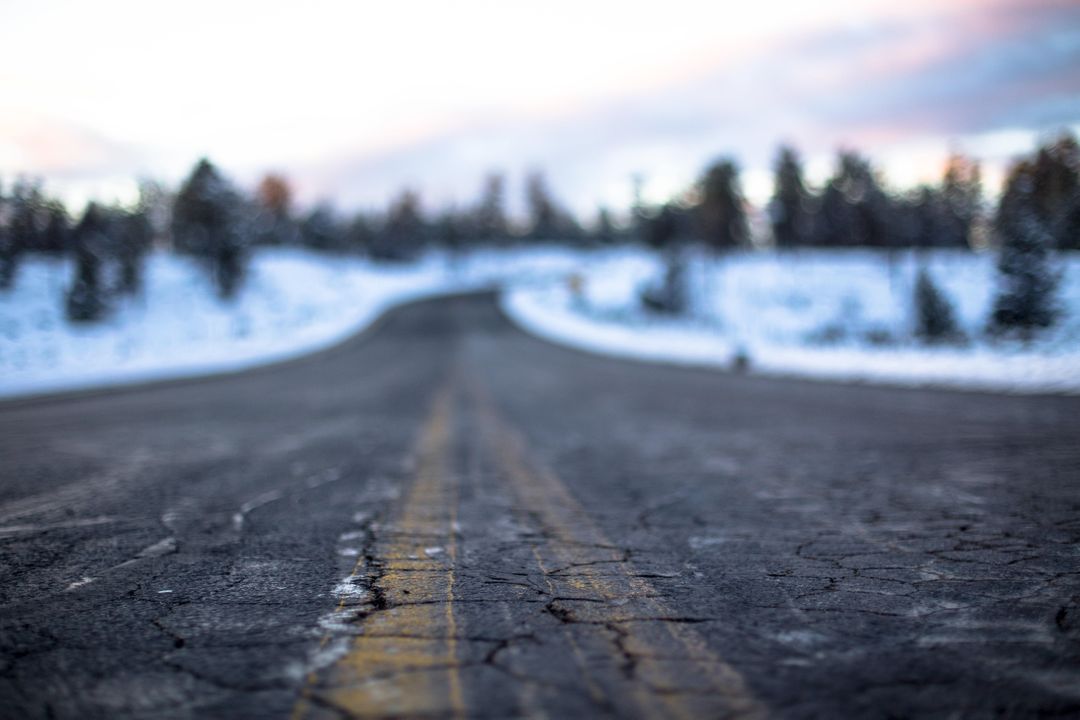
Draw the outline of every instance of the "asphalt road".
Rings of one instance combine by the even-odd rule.
[[[611,361],[548,345],[513,329],[488,295],[423,302],[390,312],[372,331],[316,357],[232,376],[0,404],[0,717],[23,718],[436,716],[441,717],[1021,717],[1080,714],[1080,399],[891,389],[741,376]]]

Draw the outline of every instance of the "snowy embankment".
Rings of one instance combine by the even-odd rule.
[[[68,325],[63,316],[63,295],[72,275],[68,262],[28,259],[20,268],[15,288],[0,295],[0,397],[231,371],[296,356],[333,345],[365,327],[390,306],[420,297],[504,285],[503,308],[520,326],[540,336],[594,352],[655,361],[727,368],[742,354],[753,372],[914,385],[935,385],[1020,392],[1080,392],[1080,257],[1067,258],[1058,297],[1063,313],[1057,326],[1031,343],[989,340],[982,331],[996,286],[993,256],[939,251],[928,258],[931,275],[954,304],[958,320],[968,338],[967,344],[927,347],[912,340],[915,258],[862,251],[794,254],[749,253],[690,259],[687,278],[692,309],[684,319],[662,318],[640,310],[639,289],[662,274],[662,264],[652,253],[637,249],[587,251],[552,248],[478,252],[454,260],[434,253],[412,264],[389,264],[289,250],[264,250],[254,256],[247,282],[233,303],[220,303],[200,269],[185,259],[159,253],[148,258],[143,294],[120,302],[104,322],[85,326]],[[582,279],[578,284],[566,281],[572,272]]]
[[[364,328],[389,306],[421,297],[488,287],[510,276],[524,285],[546,282],[544,278],[561,277],[580,262],[581,255],[557,249],[532,249],[513,252],[479,252],[456,262],[435,254],[411,264],[375,263],[364,259],[332,257],[296,250],[263,250],[253,258],[247,280],[239,296],[231,304],[219,301],[202,271],[188,260],[164,253],[151,255],[145,267],[144,290],[139,296],[121,301],[103,322],[75,327],[64,319],[63,298],[73,273],[69,261],[30,258],[20,266],[14,289],[0,294],[0,397],[120,384],[236,370],[293,357],[328,347]]]
[[[662,265],[654,255],[638,249],[607,255],[586,269],[576,292],[571,283],[510,290],[503,298],[503,308],[519,325],[544,338],[594,352],[632,358],[698,366],[731,367],[741,355],[752,372],[919,386],[924,385],[1016,392],[1080,393],[1080,256],[1066,257],[1057,301],[1063,312],[1056,326],[1029,343],[991,339],[983,332],[996,288],[994,255],[936,251],[926,258],[931,276],[952,302],[967,341],[959,344],[928,346],[915,342],[913,290],[919,259],[912,253],[889,256],[871,251],[814,251],[785,255],[746,252],[719,259],[699,256],[691,259],[687,270],[691,311],[686,319],[664,319],[640,310],[639,289],[662,274]]]

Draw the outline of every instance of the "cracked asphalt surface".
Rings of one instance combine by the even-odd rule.
[[[0,403],[0,718],[314,717],[1031,717],[1080,716],[1080,398],[1002,396],[780,380],[612,361],[556,347],[520,333],[500,315],[491,295],[423,302],[394,310],[369,332],[320,355],[233,376]]]

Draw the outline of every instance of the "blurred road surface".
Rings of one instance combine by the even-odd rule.
[[[332,350],[295,362],[230,376],[0,404],[0,716],[7,718],[311,717],[1021,717],[1080,714],[1080,398],[1021,397],[850,386],[648,366],[586,356],[523,335],[500,315],[490,295],[428,301],[394,310],[369,332]]]

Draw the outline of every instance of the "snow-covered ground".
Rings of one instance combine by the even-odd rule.
[[[688,263],[691,315],[681,320],[663,319],[640,310],[639,289],[660,276],[662,265],[652,253],[632,249],[607,255],[584,271],[579,293],[568,283],[513,290],[503,297],[504,310],[520,325],[545,338],[599,353],[680,364],[731,367],[737,354],[745,356],[753,372],[911,385],[930,385],[1018,392],[1080,392],[1080,256],[1063,257],[1064,273],[1057,298],[1063,313],[1056,327],[1029,343],[991,340],[983,331],[996,288],[994,255],[935,250],[926,260],[932,277],[955,306],[958,321],[968,338],[964,344],[929,347],[914,341],[913,288],[919,260],[912,252],[891,256],[871,251],[809,251],[793,254],[749,252],[718,258],[695,256]]]
[[[167,254],[152,254],[145,269],[145,293],[123,302],[101,323],[75,327],[64,321],[63,296],[73,273],[68,261],[30,258],[20,266],[14,289],[0,295],[0,397],[185,376],[238,369],[295,356],[332,345],[366,326],[389,306],[423,296],[486,287],[508,277],[525,287],[561,276],[580,261],[580,256],[555,247],[511,252],[479,252],[457,262],[435,254],[409,265],[376,263],[359,258],[325,256],[297,250],[263,250],[254,257],[246,285],[234,303],[220,303],[202,272],[191,261]]]
[[[21,265],[14,290],[0,294],[0,397],[233,370],[326,348],[363,328],[389,306],[415,298],[503,284],[503,308],[522,327],[540,336],[595,352],[674,363],[726,367],[742,352],[755,372],[920,385],[926,384],[1027,392],[1080,392],[1080,257],[1068,257],[1059,297],[1064,313],[1057,327],[1030,344],[991,341],[981,332],[994,292],[994,257],[952,252],[936,252],[929,259],[931,274],[954,303],[969,342],[961,346],[924,347],[912,340],[912,292],[916,263],[910,254],[892,258],[871,252],[812,252],[785,256],[746,252],[721,259],[692,258],[688,279],[693,304],[691,316],[677,321],[649,315],[638,307],[639,289],[659,275],[662,265],[651,252],[631,248],[590,251],[549,248],[479,252],[454,260],[435,253],[407,266],[320,255],[297,250],[264,250],[255,256],[245,288],[233,303],[218,302],[202,272],[187,260],[164,254],[150,256],[144,294],[122,302],[102,324],[75,327],[64,322],[62,297],[72,275],[69,263],[32,258]],[[566,279],[573,272],[583,278],[578,293]]]

